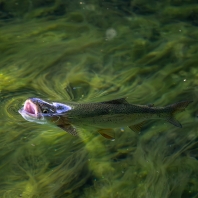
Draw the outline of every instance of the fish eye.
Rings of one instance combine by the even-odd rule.
[[[42,112],[44,113],[48,113],[48,110],[47,109],[43,109]]]

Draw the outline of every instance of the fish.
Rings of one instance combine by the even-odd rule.
[[[92,127],[96,129],[101,135],[107,139],[114,140],[114,128],[123,127],[127,126],[133,131],[139,133],[146,121],[153,119],[164,120],[172,124],[177,127],[182,128],[181,124],[175,117],[176,114],[185,110],[185,109],[192,101],[190,100],[178,102],[164,107],[155,107],[154,104],[145,105],[131,104],[124,98],[117,99],[103,102],[91,103],[87,103],[69,102],[65,103],[53,102],[48,102],[43,100],[39,98],[28,98],[25,102],[22,108],[18,111],[24,119],[31,122],[35,122],[41,124],[51,123],[62,129],[75,137],[79,135],[80,128]]]

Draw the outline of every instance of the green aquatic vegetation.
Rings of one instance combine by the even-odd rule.
[[[198,7],[197,4],[189,4],[191,5],[179,6],[180,7],[172,6],[168,7],[170,6],[168,6],[164,9],[163,14],[164,15],[168,18],[180,20],[190,20],[188,19],[192,20],[192,23],[194,23],[194,21],[196,17],[195,17],[198,11]]]
[[[58,137],[55,132],[48,132],[47,135],[40,134],[31,140],[26,140],[26,143],[14,152],[13,151],[12,163],[9,163],[8,167],[10,167],[13,171],[10,175],[8,173],[6,177],[8,181],[17,181],[17,184],[11,187],[9,184],[9,194],[7,188],[0,191],[7,196],[12,196],[15,194],[21,195],[24,197],[53,197],[55,193],[58,196],[59,193],[67,195],[71,193],[75,189],[83,185],[86,181],[89,176],[89,173],[83,174],[87,166],[87,153],[83,148],[83,144],[77,140],[74,141],[74,139],[70,137],[67,146],[63,140],[62,135]],[[62,154],[66,155],[64,161],[62,161]],[[50,149],[46,149],[46,145],[50,145]],[[55,145],[51,145],[52,139]],[[65,148],[68,151],[65,153]],[[81,178],[82,175],[84,179]]]
[[[109,197],[126,197],[130,196],[139,197],[180,197],[185,187],[183,187],[189,184],[187,178],[196,173],[197,160],[188,157],[184,157],[178,158],[181,153],[187,151],[192,144],[193,143],[187,143],[184,147],[179,149],[172,155],[170,155],[176,147],[174,144],[167,145],[167,143],[163,134],[150,137],[147,140],[142,138],[138,145],[136,150],[133,154],[129,159],[122,162],[118,162],[119,166],[116,167],[117,173],[116,175],[118,178],[111,176],[111,180],[104,181],[105,185],[103,187],[102,191],[98,191],[101,193],[98,197],[105,197],[105,193]],[[186,195],[190,195],[191,191],[185,191]],[[166,140],[172,141],[172,136],[171,138]],[[185,141],[183,138],[183,144]],[[190,188],[196,188],[195,186]]]

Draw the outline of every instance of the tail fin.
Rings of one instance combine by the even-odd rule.
[[[182,127],[182,126],[180,122],[176,120],[174,116],[178,113],[184,111],[187,106],[192,102],[194,101],[183,101],[181,102],[180,102],[170,105],[169,104],[166,108],[170,110],[170,113],[167,115],[169,115],[166,119],[168,122],[176,126],[177,127],[183,128]]]

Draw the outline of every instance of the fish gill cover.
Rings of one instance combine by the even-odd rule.
[[[197,101],[198,93],[197,87],[198,83],[198,31],[197,27],[198,5],[195,0],[173,0],[151,1],[141,0],[123,1],[119,0],[99,1],[29,0],[1,0],[0,5],[0,87],[1,94],[0,163],[0,197],[7,198],[23,197],[34,198],[72,198],[79,197],[86,198],[93,197],[104,198],[114,197],[127,198],[131,197],[138,198],[152,197],[177,198],[196,197],[198,193],[198,158],[197,129],[198,105]],[[39,97],[46,100],[64,102],[71,100],[81,102],[97,102],[126,97],[129,102],[139,104],[146,104],[153,103],[158,106],[163,106],[186,99],[194,100],[192,106],[178,116],[184,128],[176,128],[161,121],[157,122],[149,122],[144,128],[141,134],[136,134],[127,128],[116,130],[116,138],[114,142],[105,140],[93,131],[84,131],[79,138],[70,136],[58,129],[47,125],[38,125],[24,121],[17,112],[25,100],[30,97]]]

